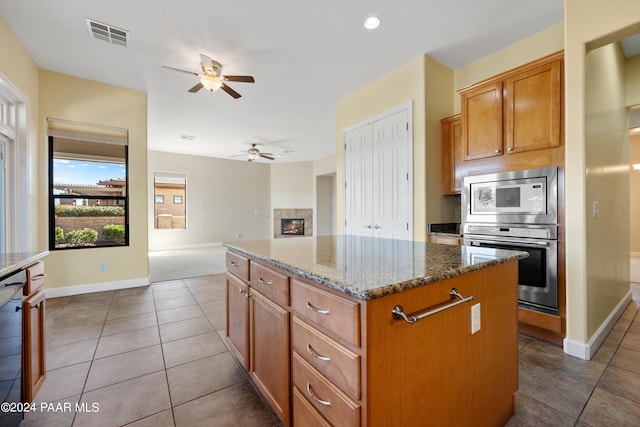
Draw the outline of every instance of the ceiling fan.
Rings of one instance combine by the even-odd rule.
[[[276,159],[272,153],[265,153],[260,151],[257,147],[257,143],[252,143],[250,148],[247,151],[247,155],[249,163],[250,162],[254,161],[260,158],[264,158],[270,160]],[[236,157],[245,156],[244,155],[235,155],[230,157]]]
[[[212,92],[221,89],[236,99],[242,96],[223,82],[228,81],[251,83],[255,83],[254,76],[222,75],[222,65],[206,55],[200,54],[201,62],[201,73],[188,71],[166,66],[161,67],[171,70],[193,75],[200,77],[200,81],[187,92],[193,93],[197,92],[204,87],[206,89]]]

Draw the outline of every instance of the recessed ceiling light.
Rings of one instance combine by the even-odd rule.
[[[371,16],[365,20],[364,25],[366,29],[373,30],[379,27],[381,22],[379,18],[374,16]]]

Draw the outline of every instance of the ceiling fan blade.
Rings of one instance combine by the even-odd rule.
[[[274,156],[274,154],[272,153],[262,152],[260,153],[268,156]]]
[[[273,157],[269,155],[266,154],[268,153],[260,153],[259,156],[270,160],[274,160],[274,157]]]
[[[221,89],[228,93],[231,96],[236,99],[240,98],[241,96],[240,94],[225,84],[223,83],[221,87]]]
[[[211,65],[213,61],[212,58],[206,55],[202,54],[200,54],[201,62],[202,65],[206,67]]]
[[[188,92],[193,93],[197,92],[198,91],[203,88],[202,82],[201,84],[200,82],[194,86],[190,89],[189,88]]]
[[[223,78],[223,80],[228,81],[241,82],[252,83],[256,82],[253,76],[243,76],[229,75],[225,75],[221,77]]]
[[[163,68],[175,71],[180,72],[197,76],[201,76],[199,73],[195,72],[188,71],[171,67],[166,66],[162,66],[162,68]]]

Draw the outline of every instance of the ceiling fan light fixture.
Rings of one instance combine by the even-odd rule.
[[[200,79],[200,82],[204,88],[212,92],[216,91],[222,87],[223,83],[221,80],[216,77],[205,76]]]

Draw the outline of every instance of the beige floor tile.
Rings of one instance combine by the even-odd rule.
[[[165,343],[162,343],[165,360],[165,364],[167,368],[190,362],[217,354],[227,351],[226,347],[220,339],[216,331]]]
[[[587,361],[565,354],[562,347],[540,340],[535,340],[519,351],[519,356],[521,360],[525,360],[539,366],[589,385],[595,386],[606,368],[606,363],[594,361]]]
[[[637,351],[640,351],[640,335],[632,333],[626,333],[621,343],[621,347]]]
[[[177,280],[173,280],[160,282],[156,282],[151,285],[153,292],[164,291],[174,289],[183,288],[186,286],[184,281],[181,279]]]
[[[588,399],[594,387],[575,380],[557,372],[539,366],[533,363],[521,359],[519,365],[519,391],[524,394],[539,401],[544,404],[562,412],[573,418],[577,418]]]
[[[36,397],[37,402],[52,402],[64,399],[74,395],[78,395],[82,392],[88,373],[91,362],[83,363],[61,368],[51,370],[47,370],[46,378]]]
[[[74,427],[86,426],[91,427],[122,425],[144,418],[170,408],[170,402],[165,372],[157,372],[84,393],[81,400],[90,406],[94,403],[99,404],[99,412],[85,413],[78,413],[74,423]]]
[[[155,312],[150,312],[131,316],[114,318],[106,321],[102,332],[102,336],[111,335],[150,327],[157,326],[157,318]]]
[[[35,401],[37,412],[25,413],[24,419],[19,427],[71,427],[76,411],[76,404],[79,402],[80,394],[60,400],[48,402],[40,401]]]
[[[164,289],[166,290],[161,289],[153,291],[153,297],[156,302],[168,299],[178,298],[180,297],[191,296],[189,289],[185,286],[181,287],[172,289]]]
[[[596,387],[592,397],[587,404],[579,420],[593,427],[633,426],[639,425],[640,415],[640,405],[632,401],[608,392]]]
[[[614,356],[611,361],[611,365],[620,368],[628,370],[637,374],[640,374],[640,352],[621,347],[618,350]]]
[[[194,298],[199,304],[203,304],[208,302],[217,301],[226,301],[226,289],[217,289],[195,290],[192,289],[191,292]]]
[[[161,412],[139,420],[125,425],[128,427],[174,427],[174,423],[173,414],[172,410],[166,410]]]
[[[183,321],[168,323],[160,325],[160,329],[161,341],[165,343],[176,340],[205,333],[212,332],[214,329],[209,319],[205,316],[184,320]]]
[[[575,425],[576,420],[562,412],[546,405],[528,396],[521,393],[517,393],[516,398],[516,414],[509,421],[505,427],[525,427],[538,426],[571,427]]]
[[[204,314],[203,310],[197,305],[193,305],[195,306],[190,306],[166,310],[161,311],[157,312],[158,323],[161,325],[163,324],[180,321],[203,316]]]
[[[116,318],[125,317],[147,313],[151,313],[155,312],[155,305],[153,301],[147,301],[140,303],[114,304],[113,303],[110,307],[109,311],[107,315],[107,320],[115,319]]]
[[[599,388],[630,400],[640,403],[640,374],[613,366],[609,366],[605,372],[597,386]]]
[[[276,421],[270,411],[260,399],[253,388],[246,381],[181,405],[174,407],[174,414],[177,427],[192,427],[205,426],[228,427],[272,427],[276,425]]]
[[[241,382],[246,380],[245,376],[227,351],[216,355],[174,367],[167,370],[170,394],[172,399],[172,404],[175,406]]]
[[[134,350],[159,344],[160,343],[158,327],[154,326],[149,328],[141,329],[123,333],[101,337],[97,348],[95,357],[96,359]]]
[[[51,370],[92,360],[96,349],[97,348],[98,338],[95,338],[58,346],[50,346],[47,348],[46,359],[46,366],[48,370]]]
[[[46,333],[46,337],[47,345],[50,346],[62,345],[86,340],[100,337],[100,335],[105,321],[95,321],[79,324],[59,322],[56,318],[53,322],[47,324]]]
[[[155,301],[157,311],[169,310],[189,306],[193,306],[197,305],[195,300],[190,294],[185,296],[175,297],[167,299],[159,300]]]
[[[155,346],[148,347],[95,360],[90,369],[84,390],[85,392],[116,383],[155,372],[162,371],[165,369],[162,350],[159,344]]]

